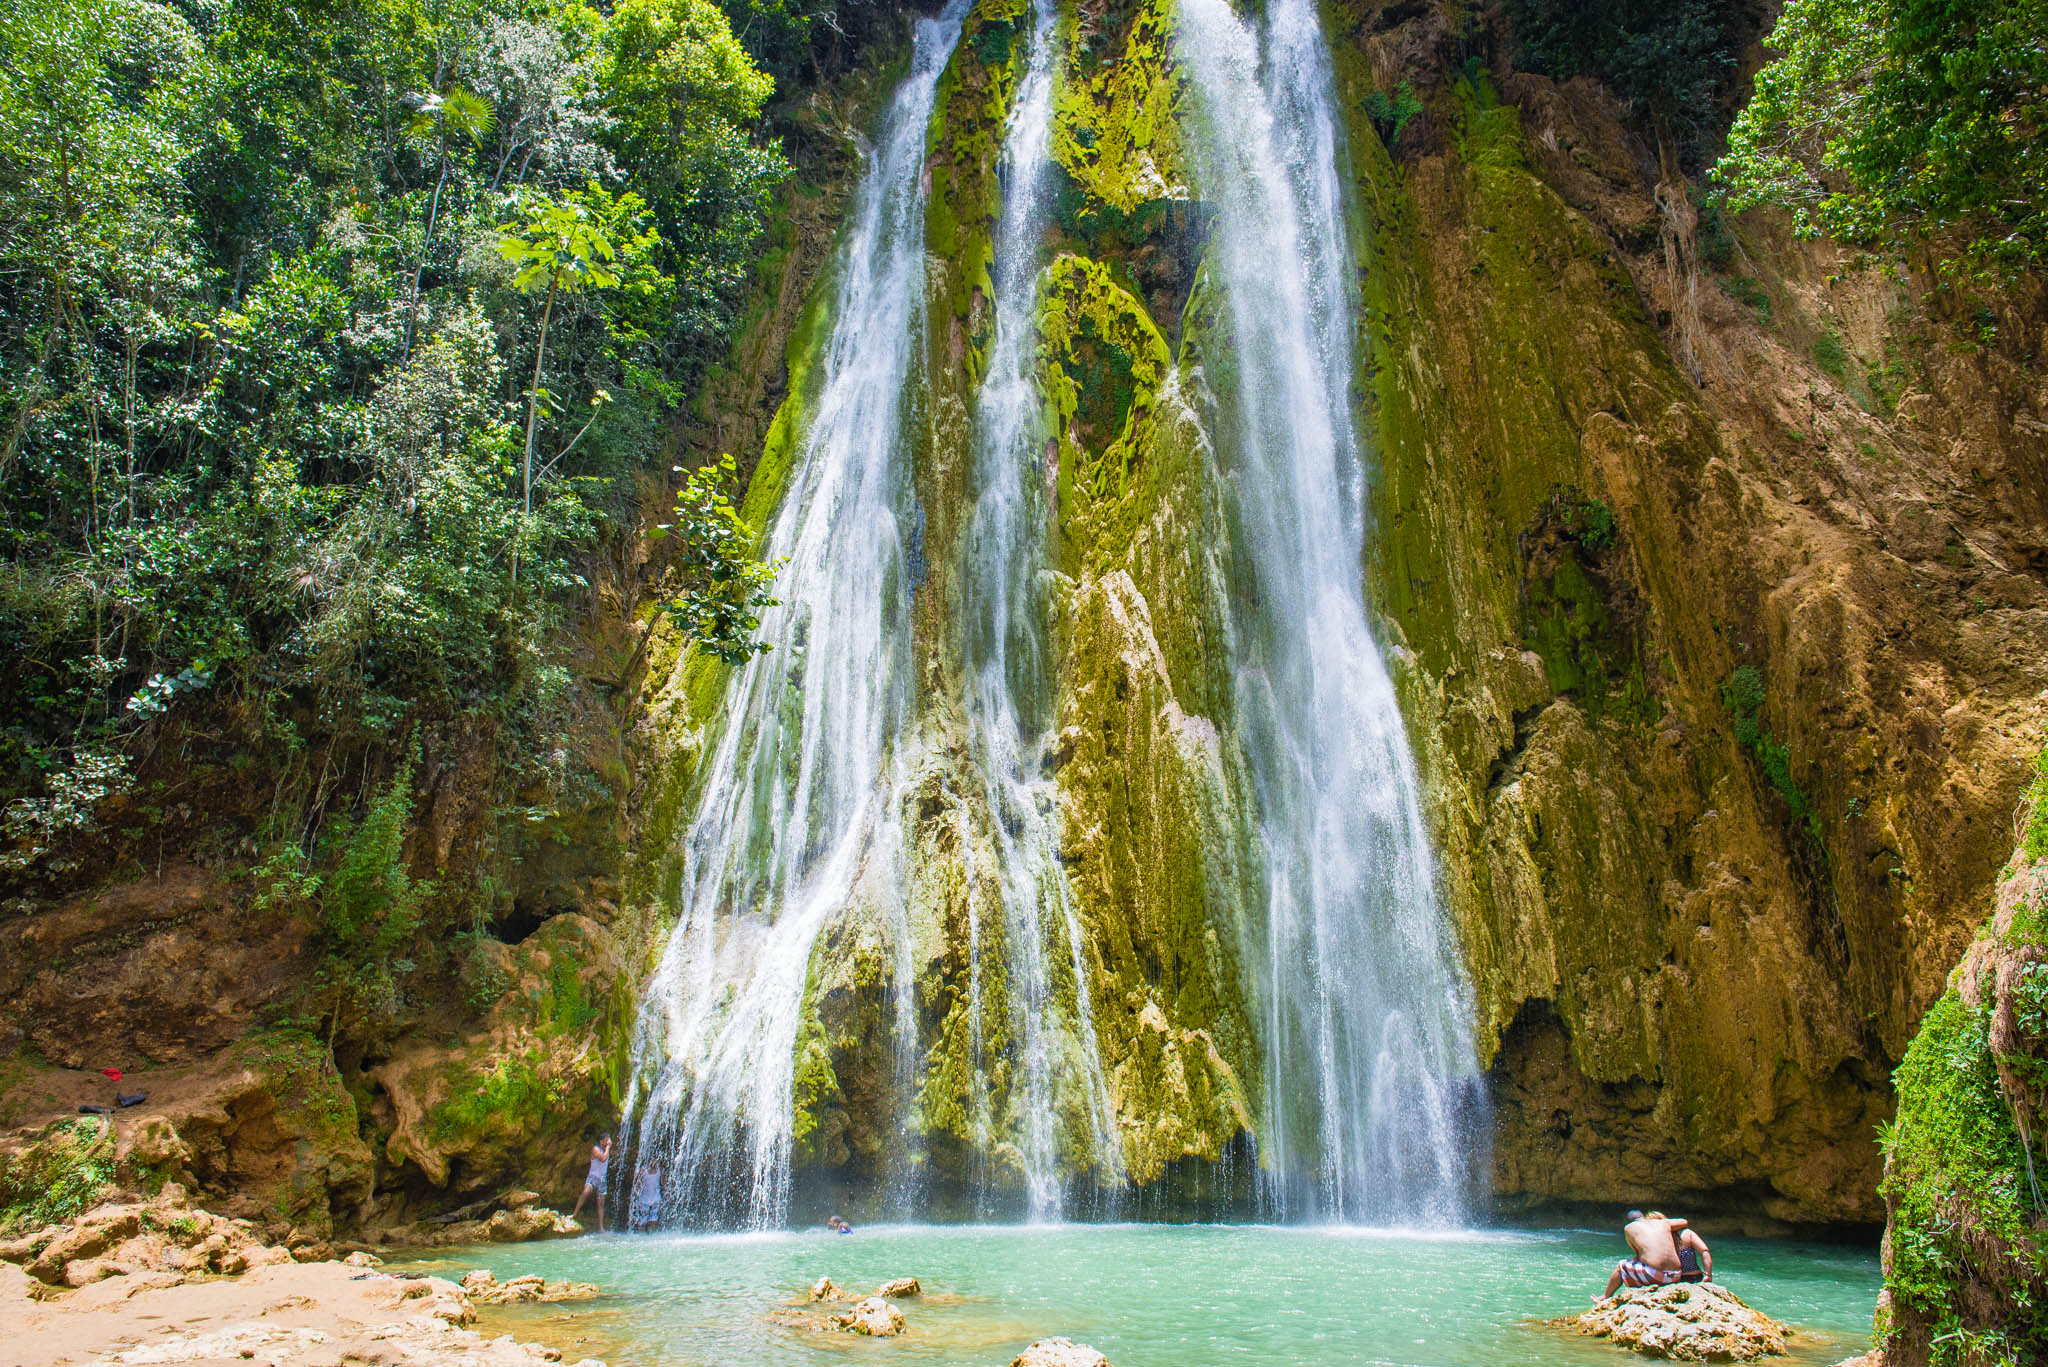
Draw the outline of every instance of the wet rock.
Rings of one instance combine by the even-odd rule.
[[[595,1284],[561,1281],[549,1283],[539,1274],[522,1275],[501,1283],[488,1269],[476,1269],[463,1275],[461,1289],[475,1302],[485,1304],[508,1304],[526,1302],[551,1303],[592,1298],[601,1293]]]
[[[1091,1347],[1075,1343],[1063,1336],[1035,1341],[1014,1360],[1010,1367],[1111,1367],[1105,1356]]]
[[[1583,1332],[1649,1356],[1687,1361],[1738,1362],[1785,1353],[1788,1328],[1753,1309],[1715,1282],[1646,1288],[1629,1288],[1599,1302],[1572,1322]]]
[[[816,1301],[838,1299],[841,1293],[838,1287],[829,1276],[822,1276],[811,1286],[809,1294],[811,1300]]]
[[[366,1269],[378,1267],[382,1265],[383,1260],[375,1255],[359,1250],[350,1253],[341,1260],[346,1266]]]
[[[484,1223],[484,1234],[490,1241],[505,1243],[578,1236],[585,1232],[579,1224],[554,1211],[523,1204],[518,1208],[499,1210]]]
[[[897,1307],[877,1296],[867,1298],[857,1303],[849,1310],[834,1317],[833,1322],[837,1327],[854,1333],[876,1337],[886,1337],[901,1334],[906,1326],[905,1318]]]
[[[911,1277],[889,1280],[876,1289],[875,1296],[887,1299],[898,1299],[920,1296],[921,1286],[917,1278]]]

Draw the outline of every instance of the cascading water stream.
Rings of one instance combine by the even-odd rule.
[[[1206,275],[1222,299],[1214,435],[1236,522],[1238,594],[1229,619],[1236,721],[1255,797],[1253,819],[1266,867],[1264,943],[1245,946],[1260,1001],[1266,1060],[1261,1159],[1270,1214],[1283,1219],[1451,1224],[1462,1218],[1472,1169],[1470,1110],[1477,1095],[1467,991],[1438,898],[1413,761],[1392,684],[1369,624],[1362,588],[1365,517],[1363,450],[1350,412],[1356,300],[1328,63],[1313,0],[1271,0],[1262,25],[1239,17],[1225,0],[1181,0],[1177,45],[1200,110],[1191,151],[1202,194],[1217,210]]]
[[[923,335],[925,191],[920,176],[937,81],[958,38],[967,0],[954,0],[939,18],[918,21],[912,64],[885,117],[850,222],[818,403],[766,550],[785,562],[761,634],[774,649],[748,663],[729,684],[722,729],[702,768],[702,799],[664,893],[678,919],[644,997],[634,1048],[635,1093],[626,1122],[638,1163],[653,1160],[665,1170],[666,1213],[695,1225],[770,1227],[787,1219],[794,1126],[794,1059],[813,947],[828,919],[864,892],[880,903],[904,946],[900,814],[894,745],[910,713],[910,546],[916,524],[903,444],[912,423],[913,371]]]
[[[1095,1037],[1082,930],[1058,851],[1055,784],[1042,773],[1052,722],[1054,684],[1044,650],[1050,622],[1039,455],[1046,439],[1035,373],[1044,183],[1052,115],[1055,11],[1049,0],[1038,0],[1024,64],[1005,135],[1002,212],[996,241],[994,340],[976,404],[978,497],[968,533],[966,575],[973,607],[963,638],[970,743],[982,783],[1003,913],[1002,942],[1010,994],[1010,1036],[1019,1042],[1018,1143],[1029,1219],[1042,1222],[1062,1215],[1067,1195],[1059,1132],[1062,1124],[1098,1173],[1114,1173],[1119,1164],[1110,1121],[1112,1110]],[[976,1070],[981,1071],[981,963],[984,933],[977,907],[970,923]],[[976,1118],[984,1151],[990,1127],[985,1113]],[[991,1204],[984,1182],[980,1205]]]
[[[1036,380],[1057,28],[1053,0],[1037,0],[1005,131],[987,368],[972,398],[973,508],[959,546],[965,774],[941,705],[919,704],[909,611],[921,577],[921,521],[911,480],[921,439],[941,428],[926,403],[926,143],[941,73],[960,35],[969,0],[954,0],[941,17],[918,22],[912,63],[885,116],[849,221],[815,401],[766,550],[784,561],[762,635],[774,648],[733,675],[695,783],[700,805],[665,864],[661,903],[677,920],[642,1002],[627,1125],[634,1161],[661,1165],[667,1217],[698,1226],[770,1227],[788,1220],[796,1139],[796,1067],[815,957],[827,927],[856,926],[885,942],[894,987],[882,1034],[899,1110],[888,1171],[897,1213],[925,1214],[920,1118],[955,1103],[966,1120],[960,1171],[981,1216],[1018,1209],[1036,1221],[1110,1210],[1123,1173],[1120,1123],[1095,1036],[1091,948],[1061,854],[1058,787],[1050,757],[1057,718],[1048,499],[1040,462],[1051,431]],[[1215,218],[1199,289],[1221,306],[1189,335],[1202,366],[1165,387],[1204,416],[1232,517],[1225,612],[1246,837],[1265,880],[1247,891],[1257,929],[1238,946],[1265,1056],[1258,1119],[1263,1213],[1279,1219],[1447,1222],[1459,1219],[1472,1162],[1460,1125],[1475,1092],[1465,986],[1439,904],[1407,738],[1363,602],[1364,454],[1350,411],[1356,303],[1327,63],[1311,0],[1276,0],[1255,25],[1218,0],[1180,0],[1177,45],[1198,116],[1186,133],[1191,169]],[[941,1046],[923,1052],[928,973],[931,891],[963,888],[966,1089],[939,1092]],[[952,797],[935,809],[910,802],[913,769]]]

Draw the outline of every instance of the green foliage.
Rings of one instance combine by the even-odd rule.
[[[778,145],[758,145],[745,134],[773,89],[772,79],[755,67],[712,0],[621,0],[607,25],[599,70],[600,90],[615,120],[608,142],[623,164],[631,166],[659,225],[665,252],[662,269],[677,282],[671,345],[701,361],[709,354],[703,342],[721,342],[744,285],[750,252],[763,229],[772,190],[789,172]]]
[[[1690,151],[1696,149],[1706,129],[1715,122],[1715,108],[1734,64],[1734,42],[1724,8],[1705,0],[1509,0],[1508,9],[1521,65],[1561,80],[1584,74],[1602,79],[1630,106],[1649,113]]]
[[[1899,1104],[1897,1118],[1883,1133],[1887,1161],[1883,1189],[1891,1214],[1887,1237],[1886,1282],[1896,1307],[1932,1325],[1932,1362],[1947,1367],[2040,1361],[2048,1351],[2048,1307],[2038,1303],[2032,1288],[2048,1271],[2034,1242],[2027,1153],[2003,1096],[1988,1039],[1989,1015],[1967,1007],[1953,983],[1924,1019],[1894,1078]],[[1989,1327],[1965,1317],[1987,1300],[2008,1307],[2004,1323]]]
[[[726,337],[782,157],[756,130],[771,86],[709,0],[627,0],[608,14],[576,0],[424,6],[416,0],[236,0],[200,8],[130,0],[57,0],[0,12],[0,645],[17,667],[0,676],[0,859],[12,873],[63,878],[107,835],[107,812],[147,823],[145,755],[194,757],[166,735],[214,735],[238,753],[323,754],[344,774],[378,773],[399,746],[487,731],[518,778],[554,789],[567,676],[560,630],[600,540],[637,519],[635,480],[653,459],[660,427]],[[276,897],[309,897],[311,829],[335,795],[322,789],[303,829],[265,846]]]
[[[18,1154],[0,1155],[0,1233],[34,1229],[72,1219],[100,1201],[114,1179],[115,1138],[112,1123],[98,1116],[58,1121]]]
[[[1008,19],[994,18],[982,22],[974,33],[972,41],[977,57],[983,66],[993,68],[1007,64],[1011,56],[1016,24]]]
[[[1754,277],[1744,276],[1725,281],[1723,286],[1734,299],[1756,311],[1761,322],[1769,322],[1772,316],[1773,308],[1769,295]]]
[[[1423,107],[1411,84],[1405,81],[1398,84],[1391,93],[1375,90],[1368,94],[1364,102],[1364,111],[1385,145],[1392,146],[1410,121],[1423,112]]]
[[[1847,371],[1847,354],[1838,336],[1829,330],[1815,340],[1812,350],[1816,364],[1826,373],[1839,380],[1845,378]]]
[[[2027,860],[2038,862],[2048,859],[2048,747],[2044,747],[2033,763],[2033,776],[2022,798],[2028,808],[2028,817],[2021,844]]]
[[[1726,198],[1724,193],[1689,184],[1686,192],[1697,213],[1696,244],[1700,259],[1711,269],[1717,271],[1725,270],[1733,260],[1737,244],[1725,207]]]
[[[336,992],[336,1016],[348,1007],[371,1017],[389,1017],[399,1006],[399,982],[417,966],[403,955],[419,925],[424,904],[433,892],[432,884],[414,882],[405,867],[404,850],[412,809],[412,765],[409,760],[389,779],[358,821],[340,820],[329,830],[327,856],[333,867],[320,889],[318,942],[324,954],[320,980]]]
[[[1597,554],[1602,553],[1611,548],[1615,540],[1618,525],[1612,508],[1601,499],[1595,498],[1571,507],[1566,516],[1566,529],[1584,548]]]
[[[1716,176],[1731,186],[1737,207],[1769,202],[1790,208],[1799,232],[1868,243],[1954,231],[1963,245],[1951,265],[2009,273],[2038,264],[2048,246],[2048,142],[2039,133],[2048,109],[2048,0],[1790,0],[1767,42],[1779,55],[1758,73],[1753,97],[1737,119]]]
[[[1753,666],[1745,665],[1733,669],[1721,689],[1721,698],[1733,721],[1733,733],[1738,744],[1751,755],[1774,790],[1778,792],[1795,824],[1804,832],[1816,856],[1825,864],[1827,856],[1825,834],[1818,809],[1792,775],[1789,747],[1778,741],[1766,726],[1763,714],[1766,692],[1762,672]]]
[[[768,592],[775,570],[753,555],[755,535],[730,502],[736,475],[735,460],[727,453],[719,461],[690,471],[675,505],[673,522],[658,526],[656,536],[674,535],[678,543],[674,564],[680,590],[664,601],[664,609],[699,650],[734,666],[772,648],[752,635],[760,626],[759,610],[778,603]]]

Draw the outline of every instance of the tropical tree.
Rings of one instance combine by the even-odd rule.
[[[542,383],[549,329],[557,300],[563,295],[618,286],[624,271],[643,264],[658,238],[645,221],[645,204],[635,192],[616,197],[593,181],[585,190],[529,202],[524,221],[499,226],[499,254],[517,267],[513,286],[525,294],[544,293],[527,407],[522,475],[522,509],[530,515],[532,506],[533,462],[538,410],[545,393]]]
[[[1865,242],[1954,232],[1960,248],[1949,264],[1968,262],[2009,272],[2040,264],[2048,247],[2048,0],[1790,0],[1766,43],[1780,54],[1756,76],[1755,92],[1731,129],[1728,153],[1716,169],[1738,207],[1771,202],[1790,209],[1799,232]]]

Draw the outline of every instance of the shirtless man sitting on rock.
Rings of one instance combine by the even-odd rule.
[[[1620,1286],[1651,1287],[1677,1283],[1687,1270],[1679,1252],[1679,1237],[1689,1223],[1683,1219],[1671,1219],[1656,1211],[1647,1213],[1632,1209],[1628,1214],[1628,1222],[1623,1232],[1635,1256],[1619,1261],[1611,1275],[1604,1292],[1593,1298],[1596,1302],[1614,1295]]]

